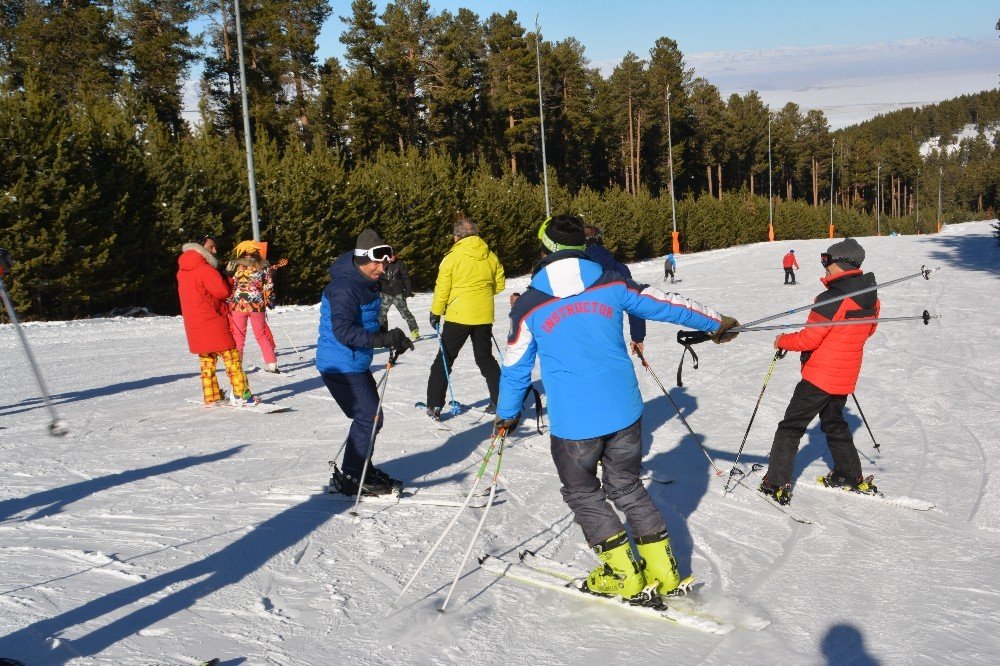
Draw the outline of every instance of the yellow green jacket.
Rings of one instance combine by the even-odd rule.
[[[504,270],[496,256],[479,236],[468,236],[456,242],[440,263],[431,308],[431,314],[444,315],[444,320],[467,325],[492,324],[494,320],[494,296],[505,288]]]

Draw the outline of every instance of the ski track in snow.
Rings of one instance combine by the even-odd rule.
[[[990,471],[1000,460],[1000,420],[994,404],[1000,385],[994,332],[1000,325],[996,302],[1000,262],[987,222],[950,225],[942,235],[860,239],[869,254],[865,265],[883,282],[927,266],[942,270],[880,291],[883,316],[942,314],[930,324],[883,323],[868,345],[857,395],[882,450],[876,452],[851,400],[847,408],[858,448],[878,464],[862,463],[885,493],[932,501],[936,508],[926,513],[833,493],[795,492],[792,508],[815,524],[799,525],[742,489],[726,499],[705,458],[648,372],[635,366],[644,400],[644,467],[675,480],[670,485],[648,483],[650,494],[664,512],[676,556],[700,580],[719,613],[771,619],[768,629],[712,637],[503,579],[478,569],[474,556],[531,550],[585,569],[596,564],[559,493],[546,435],[536,434],[533,405],[505,447],[496,501],[444,615],[437,613],[484,508],[468,508],[398,606],[392,602],[458,508],[422,505],[362,506],[360,522],[320,490],[349,427],[312,367],[318,311],[314,305],[275,310],[299,352],[279,336],[280,375],[250,372],[251,389],[293,412],[267,415],[203,409],[184,400],[199,394],[197,361],[187,350],[179,317],[36,323],[24,325],[58,410],[72,430],[64,439],[46,437],[48,418],[11,326],[0,324],[0,474],[0,654],[35,664],[192,664],[216,655],[226,664],[546,663],[695,663],[992,663],[1000,647],[994,628],[1000,623],[1000,481]],[[452,368],[455,396],[468,410],[438,425],[417,409],[438,344],[429,339],[401,357],[389,380],[375,463],[419,489],[467,494],[489,443],[492,420],[482,414],[487,389],[467,347]],[[635,278],[679,293],[746,321],[807,304],[821,291],[819,257],[829,239],[757,244],[680,256],[676,285],[662,281],[662,258],[631,264]],[[773,333],[743,335],[727,346],[699,346],[700,369],[684,364],[684,388],[675,387],[676,327],[650,323],[645,356],[721,469],[731,467],[771,357]],[[740,464],[765,463],[771,437],[799,375],[797,357],[778,362],[744,449]],[[824,440],[815,422],[803,439],[795,471],[798,484],[810,483],[830,465]],[[799,288],[783,287],[779,259],[790,248],[800,257]],[[527,277],[518,275],[497,298],[497,339],[504,334],[509,292],[525,290]],[[409,300],[417,320],[426,320],[430,293]],[[252,338],[247,344],[247,367],[264,363]],[[492,481],[495,458],[480,480],[480,491]],[[372,370],[381,377],[386,356],[380,351]],[[773,323],[805,321],[805,311]]]

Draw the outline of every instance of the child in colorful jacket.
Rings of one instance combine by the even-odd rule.
[[[262,256],[260,244],[254,241],[244,241],[237,245],[234,251],[236,258],[227,265],[227,273],[231,274],[232,293],[228,301],[230,310],[230,326],[238,349],[242,355],[245,344],[248,322],[251,326],[265,362],[264,370],[273,373],[279,373],[276,361],[276,344],[266,318],[266,309],[274,307],[274,287],[270,266]]]

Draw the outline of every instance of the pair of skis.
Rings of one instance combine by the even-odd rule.
[[[583,585],[588,573],[527,550],[520,553],[516,562],[497,555],[484,555],[479,559],[481,569],[497,575],[574,597],[580,600],[610,606],[629,611],[654,619],[717,635],[726,635],[738,627],[752,631],[760,631],[770,624],[769,620],[749,615],[739,622],[732,622],[711,613],[697,597],[697,593],[692,593],[687,590],[677,595],[636,603],[617,597],[598,595],[584,590]],[[689,587],[698,588],[692,579],[685,579]]]

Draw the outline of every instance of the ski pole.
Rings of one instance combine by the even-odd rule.
[[[496,347],[501,360],[501,364],[504,365],[505,363],[505,357],[497,340],[494,334],[491,331],[491,336]]]
[[[723,473],[711,456],[699,437],[694,432],[683,415],[680,409],[658,378],[641,352],[637,351],[636,354],[645,368],[650,374],[661,390],[673,406],[681,421],[695,440],[708,460],[710,464],[716,471],[716,476],[721,476]]]
[[[40,369],[21,326],[3,280],[0,277],[0,293],[11,322],[19,337],[33,373],[35,377],[45,405],[52,419],[48,428],[50,436],[61,437],[68,433],[68,428],[65,422],[59,418],[47,389]],[[6,251],[2,254],[6,257]]]
[[[278,321],[279,325],[289,342],[292,347],[298,355],[299,359],[302,359],[301,351],[295,345],[279,317]]]
[[[372,431],[367,452],[359,482],[358,491],[354,507],[350,514],[356,517],[359,516],[358,509],[362,494],[364,481],[373,451],[374,443],[378,429],[378,424],[381,413],[389,373],[396,361],[398,356],[397,350],[393,348],[390,353],[386,366],[382,388],[379,394],[379,398],[375,415],[373,421]]]
[[[461,411],[460,403],[455,400],[453,386],[448,368],[448,362],[446,358],[446,351],[443,343],[442,332],[443,325],[439,324],[436,328],[439,343],[441,359],[451,399],[450,406],[450,412],[455,415],[459,414]]]
[[[931,273],[940,269],[939,268],[929,269],[922,265],[919,272],[901,277],[890,281],[850,292],[822,302],[825,304],[837,302],[847,298],[867,293],[918,277],[923,277],[928,281]],[[739,333],[745,330],[776,319],[799,312],[811,309],[817,304],[812,303],[765,317],[731,329],[731,332]],[[684,346],[705,342],[710,339],[712,334],[698,331],[686,331],[682,330],[677,332],[677,341]]]
[[[506,431],[502,427],[491,440],[478,471],[472,487],[469,491],[465,500],[451,520],[405,585],[396,598],[394,603],[398,603],[401,598],[407,591],[423,569],[468,506],[482,478],[489,461],[496,447],[497,442],[500,437],[505,437]]]
[[[734,462],[731,468],[723,490],[724,495],[729,492],[729,485],[738,468],[738,463],[748,437],[753,422],[760,405],[767,386],[775,368],[777,361],[785,356],[786,350],[777,349],[766,374],[762,388],[757,400]]]
[[[460,565],[455,574],[453,581],[439,612],[444,612],[465,566],[469,556],[481,532],[494,499],[502,462],[505,444],[506,433],[504,432],[500,437],[500,443],[497,455],[495,469],[490,488],[487,504],[479,521],[477,528],[465,551]]]
[[[857,319],[828,322],[820,322],[797,324],[783,324],[770,326],[750,327],[739,327],[739,332],[753,332],[777,330],[826,326],[840,326],[874,324],[889,322],[911,321],[920,320],[927,326],[931,319],[941,318],[941,315],[931,315],[925,310],[923,314],[919,316],[891,317],[864,319]]]
[[[854,402],[858,409],[864,423],[872,439],[875,449],[879,451],[880,446],[875,439],[871,429],[856,397],[856,393],[852,393],[851,396]]]

